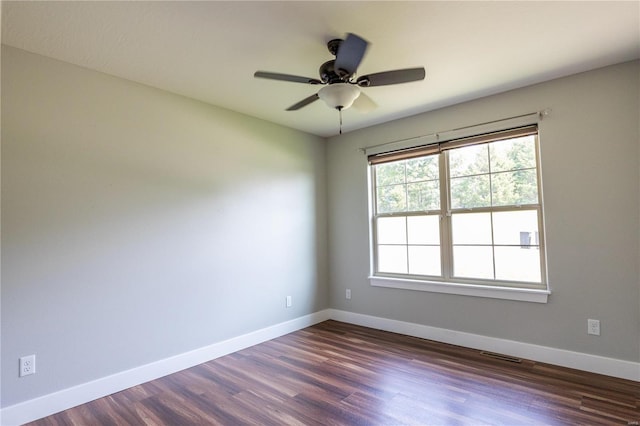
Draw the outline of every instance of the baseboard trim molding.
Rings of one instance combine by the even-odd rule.
[[[407,335],[466,347],[481,350],[489,351],[546,363],[640,382],[640,362],[634,362],[581,353],[515,341],[491,337],[389,319],[334,309],[330,309],[330,317],[334,320]]]
[[[330,310],[327,309],[267,327],[201,348],[115,374],[3,408],[0,412],[0,424],[4,426],[15,426],[39,419],[120,391],[217,358],[330,319]]]

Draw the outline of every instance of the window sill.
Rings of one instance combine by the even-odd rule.
[[[548,297],[551,292],[548,290],[544,290],[500,287],[494,286],[428,281],[405,279],[371,276],[369,279],[371,286],[431,292],[451,294],[500,299],[539,303],[547,303]]]

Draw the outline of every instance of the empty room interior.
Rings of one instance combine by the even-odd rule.
[[[507,424],[640,424],[640,3],[636,1],[579,2],[233,2],[1,1],[1,355],[0,424]]]

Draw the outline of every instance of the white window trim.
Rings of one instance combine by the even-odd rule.
[[[438,281],[418,279],[377,276],[374,270],[375,242],[373,225],[374,209],[371,196],[373,189],[370,172],[370,167],[366,167],[368,171],[369,216],[370,274],[369,278],[370,286],[439,293],[538,303],[548,303],[548,297],[551,293],[548,278],[545,277],[546,289],[535,289],[494,285],[471,284],[453,281]],[[495,131],[510,127],[516,124],[520,126],[538,124],[538,139],[541,132],[539,123],[543,117],[549,114],[550,110],[543,111],[491,122],[476,126],[469,126],[451,131],[443,132],[396,142],[388,143],[368,148],[363,150],[366,155],[378,154],[389,150],[391,144],[393,149],[414,147],[430,142],[432,138],[438,141],[455,139],[484,133],[488,130]],[[538,170],[540,198],[542,198],[541,175],[541,168],[538,160]],[[542,272],[546,276],[546,249]],[[447,137],[443,138],[441,133],[447,133]]]
[[[539,303],[547,303],[550,290],[520,288],[460,283],[456,282],[446,282],[422,280],[413,280],[405,278],[393,278],[377,276],[370,276],[369,281],[371,286],[420,291],[479,297]]]

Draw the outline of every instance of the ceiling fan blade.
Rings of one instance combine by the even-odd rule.
[[[377,104],[369,97],[361,91],[360,95],[356,98],[352,106],[359,111],[366,113],[371,111],[377,108]]]
[[[297,110],[319,99],[319,98],[318,94],[314,94],[310,96],[293,105],[286,109],[288,111],[292,111]]]
[[[425,70],[422,66],[418,68],[402,69],[371,74],[362,76],[357,79],[357,84],[362,87],[368,87],[388,85],[417,81],[425,79]]]
[[[339,46],[334,66],[338,74],[342,77],[347,77],[354,74],[363,58],[368,46],[368,42],[355,34],[349,33],[344,41],[343,40]]]
[[[268,72],[262,71],[258,71],[254,73],[254,77],[284,81],[301,83],[310,84],[323,84],[320,80],[312,78],[292,75],[277,73]]]

